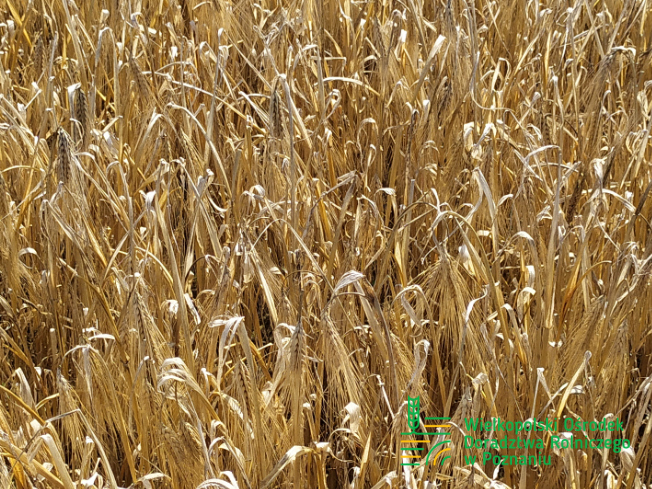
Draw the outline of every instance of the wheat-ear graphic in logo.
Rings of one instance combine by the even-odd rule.
[[[401,433],[402,436],[450,436],[451,433],[441,432],[419,432],[420,418],[420,397],[412,398],[408,396],[408,427],[410,431],[405,433]],[[421,463],[413,459],[423,458],[423,453],[418,453],[426,451],[423,446],[409,446],[412,444],[424,444],[427,446],[431,440],[426,438],[422,440],[412,439],[402,439],[400,444],[409,444],[401,447],[401,458],[409,460],[400,464],[403,466],[416,466]],[[433,445],[428,452],[426,456],[426,466],[430,461],[432,454],[436,453],[432,460],[433,466],[439,459],[442,465],[451,455],[443,456],[452,449],[449,447],[437,450],[437,448],[450,443],[452,440],[444,440]],[[426,417],[425,421],[435,421],[439,423],[423,425],[427,428],[450,428],[450,424],[445,424],[445,421],[449,421],[451,417]]]

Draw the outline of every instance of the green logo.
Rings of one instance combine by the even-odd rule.
[[[423,436],[428,437],[434,436],[439,437],[451,436],[450,432],[423,432],[419,431],[420,425],[420,397],[412,398],[408,396],[408,432],[401,433],[402,437],[417,437],[415,438],[405,438],[401,439],[401,456],[404,461],[401,466],[417,466],[421,464],[414,459],[423,459],[423,453],[431,442],[430,438],[422,439],[415,439]],[[433,466],[440,461],[442,467],[446,460],[451,457],[445,453],[451,451],[450,447],[443,448],[443,446],[448,444],[452,441],[448,439],[435,444],[430,448],[425,457],[426,466],[432,461]],[[444,423],[452,418],[449,417],[424,417],[425,422],[434,421],[437,423],[424,425],[425,428],[450,428],[450,424]],[[426,446],[419,446],[421,444]]]

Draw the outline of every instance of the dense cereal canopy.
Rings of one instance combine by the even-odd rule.
[[[652,398],[651,255],[652,4],[647,0],[294,0],[0,0],[0,486],[12,488],[320,488],[425,488],[428,480],[439,487],[639,488],[652,477]],[[623,450],[561,449],[550,445],[551,433],[529,433],[546,445],[545,452],[464,446],[465,435],[484,440],[491,435],[468,427],[464,419],[496,417],[515,423],[558,418],[621,423],[608,437],[630,441]],[[409,426],[428,431],[426,417],[450,418],[447,459],[435,445],[445,437],[407,436],[409,408],[417,407]],[[526,455],[535,455],[531,465],[499,464]]]

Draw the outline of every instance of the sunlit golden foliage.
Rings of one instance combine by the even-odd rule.
[[[479,487],[639,488],[652,477],[652,372],[650,194],[652,186],[652,6],[648,0],[377,0],[373,1],[177,0],[0,0],[0,486],[10,488],[374,488]],[[464,417],[500,417],[507,420],[569,416],[598,421],[610,414],[620,418],[632,447],[619,453],[548,450],[550,467],[469,466],[463,456]],[[442,466],[402,466],[400,434],[407,429],[407,397],[420,396],[423,416],[452,417],[452,457]]]

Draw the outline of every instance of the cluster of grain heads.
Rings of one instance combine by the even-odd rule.
[[[652,148],[652,5],[648,0],[562,1],[435,0],[424,1],[116,0],[98,2],[3,0],[0,9],[0,486],[21,489],[131,489],[470,487],[558,487],[643,488],[652,475],[652,369],[651,288]],[[483,451],[464,448],[464,436],[486,436],[468,429],[464,419],[493,417],[514,421],[560,417],[594,420],[617,417],[624,425],[612,438],[627,438],[632,446],[622,450],[546,450],[547,465],[470,464],[467,457]],[[450,458],[437,466],[401,449],[408,418],[408,398],[420,397],[421,417],[451,417]],[[422,446],[429,453],[443,437],[437,435]],[[522,451],[506,448],[491,455],[523,455]]]

